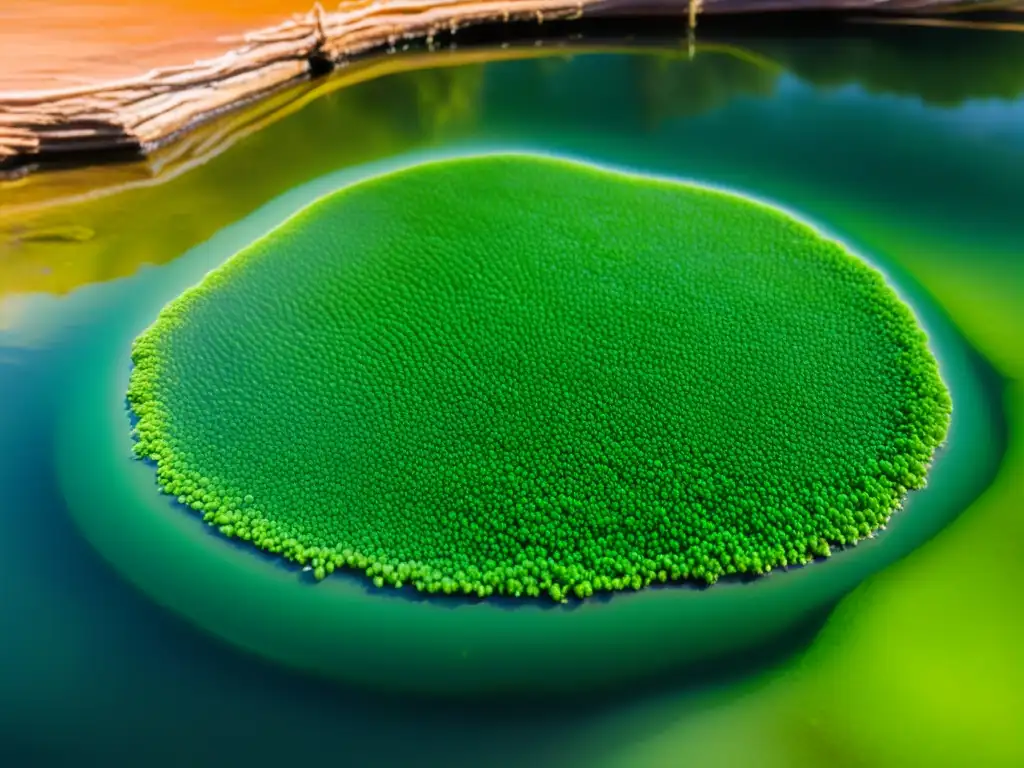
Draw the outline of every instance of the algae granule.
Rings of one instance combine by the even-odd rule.
[[[878,273],[835,243],[781,212],[737,196],[684,184],[635,177],[550,158],[504,154],[424,164],[354,185],[323,199],[238,255],[172,303],[134,343],[128,401],[137,419],[137,454],[156,462],[159,485],[224,533],[313,568],[318,579],[343,566],[361,569],[379,586],[408,584],[428,592],[569,597],[685,579],[711,583],[727,573],[760,573],[830,554],[830,545],[854,543],[884,524],[910,489],[923,487],[928,464],[947,432],[951,403],[922,329]]]

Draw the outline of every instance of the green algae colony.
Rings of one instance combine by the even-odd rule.
[[[830,554],[832,544],[853,544],[884,524],[909,490],[922,487],[933,452],[946,436],[951,403],[922,329],[879,274],[837,244],[780,212],[739,197],[689,185],[628,176],[557,159],[496,155],[425,164],[352,186],[323,199],[213,272],[167,307],[134,344],[128,400],[136,416],[137,455],[156,461],[159,485],[225,533],[312,568],[318,579],[343,566],[364,570],[377,586],[410,584],[425,592],[576,597],[670,581],[714,582],[726,573],[758,574]]]

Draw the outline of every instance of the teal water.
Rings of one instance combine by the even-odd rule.
[[[998,463],[1004,442],[999,378],[921,283],[933,271],[1004,269],[1010,280],[1020,268],[1017,202],[1024,198],[1024,145],[1012,126],[1024,124],[1024,100],[1017,97],[934,107],[913,95],[874,95],[852,83],[836,89],[717,54],[693,62],[618,54],[480,65],[392,77],[329,95],[266,131],[293,137],[285,157],[315,154],[316,142],[296,145],[306,135],[329,144],[346,100],[359,100],[400,138],[351,160],[329,150],[289,192],[252,200],[252,209],[203,243],[190,244],[166,264],[79,288],[65,296],[9,295],[0,306],[0,585],[0,649],[8,660],[0,674],[0,742],[29,762],[181,765],[314,759],[359,763],[465,765],[565,764],[565,754],[590,752],[591,723],[627,719],[652,691],[690,690],[694,698],[767,667],[808,642],[832,603],[867,574],[902,556],[942,528],[985,487]],[[151,467],[132,461],[123,398],[130,342],[164,304],[208,270],[312,200],[344,183],[425,157],[497,147],[548,151],[629,169],[717,184],[782,205],[839,238],[885,271],[925,324],[955,400],[953,430],[928,484],[880,537],[828,561],[751,584],[719,585],[707,592],[654,590],[571,609],[381,599],[355,579],[333,578],[319,585],[221,539],[156,493]],[[233,163],[235,179],[208,182],[209,199],[247,185],[259,133],[210,163]],[[602,684],[602,693],[518,705],[508,693],[575,689]],[[466,704],[380,691],[501,691]],[[121,249],[159,250],[159,229],[110,241],[110,258]],[[462,99],[385,100],[383,94],[428,93],[424,80]],[[120,216],[161,219],[156,212],[125,194]],[[446,122],[438,117],[454,101],[464,105],[464,117]],[[775,41],[776,49],[800,54],[801,42]],[[73,246],[63,245],[53,269],[73,258]],[[197,195],[189,216],[205,217]]]

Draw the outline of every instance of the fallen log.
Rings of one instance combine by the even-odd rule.
[[[62,160],[83,162],[101,155],[144,156],[202,122],[266,96],[300,80],[328,72],[371,50],[394,47],[412,39],[424,40],[429,48],[437,35],[453,35],[462,27],[487,23],[542,22],[590,17],[653,15],[689,16],[690,27],[696,23],[697,13],[708,15],[794,10],[823,10],[915,13],[974,7],[963,0],[352,0],[329,12],[318,4],[308,13],[241,37],[238,47],[219,57],[152,71],[131,79],[56,90],[0,93],[0,172],[9,176],[28,172],[43,161]]]

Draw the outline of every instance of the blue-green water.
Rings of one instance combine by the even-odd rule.
[[[98,279],[63,296],[19,295],[13,284],[0,307],[0,590],[0,653],[0,742],[28,762],[182,765],[324,759],[345,763],[468,765],[566,764],[568,754],[599,762],[594,745],[628,742],[631,731],[607,726],[628,720],[652,693],[689,696],[693,707],[717,689],[758,673],[808,643],[832,603],[868,573],[919,545],[963,509],[990,481],[1005,444],[999,377],[925,287],[935,272],[992,271],[1020,280],[1018,202],[1024,198],[1024,143],[1012,126],[1024,125],[1024,99],[928,106],[915,96],[874,95],[852,83],[834,90],[721,53],[685,60],[622,54],[479,65],[394,76],[326,96],[189,173],[207,175],[161,202],[157,188],[123,193],[101,212],[68,208],[67,221],[96,229],[94,242],[32,245],[50,251],[49,270],[72,270],[76,251],[117,264],[139,251],[162,263],[117,280]],[[572,609],[451,605],[378,597],[354,579],[332,578],[319,585],[219,538],[156,493],[151,468],[131,461],[123,400],[129,343],[165,303],[210,268],[305,204],[344,183],[414,159],[496,147],[538,150],[725,186],[781,204],[840,238],[885,270],[928,327],[955,401],[954,430],[924,492],[874,541],[822,563],[750,585],[722,585],[706,592],[657,590]],[[574,688],[597,680],[603,692],[520,704],[507,694],[454,703],[377,689],[441,690]],[[281,169],[267,168],[261,142],[281,141]],[[261,656],[342,678],[342,682],[294,672]],[[775,48],[799,55],[802,43],[775,41]],[[361,139],[363,150],[318,149]],[[365,130],[345,119],[367,114]],[[208,220],[214,237],[194,236]]]
[[[132,340],[151,323],[162,306],[245,245],[329,191],[379,168],[346,170],[298,188],[164,268],[139,274],[116,298],[112,288],[103,292],[109,322],[92,321],[88,339],[79,340],[65,376],[76,376],[75,392],[68,393],[56,437],[58,476],[71,514],[86,536],[123,575],[153,597],[208,630],[254,652],[320,674],[378,689],[404,689],[440,695],[465,692],[578,693],[602,683],[640,681],[713,657],[755,648],[823,610],[869,573],[910,550],[936,532],[968,503],[989,478],[997,452],[978,448],[998,445],[989,411],[986,384],[967,345],[918,288],[906,280],[896,286],[910,300],[928,331],[954,401],[954,421],[947,444],[934,464],[928,488],[912,496],[905,511],[895,515],[885,534],[819,564],[748,583],[722,584],[713,589],[662,588],[558,607],[539,601],[433,599],[368,589],[364,579],[338,575],[320,584],[216,535],[168,498],[154,493],[154,468],[132,460],[124,402]],[[387,165],[411,162],[402,156]]]

